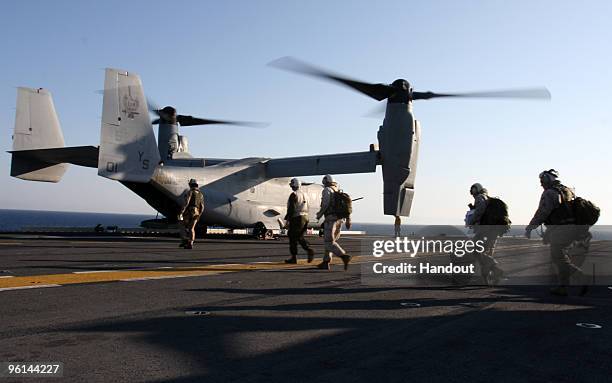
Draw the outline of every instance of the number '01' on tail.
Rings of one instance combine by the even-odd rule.
[[[98,175],[120,181],[145,182],[149,181],[160,159],[156,143],[140,78],[137,74],[115,69],[106,69],[104,93],[102,122],[100,140],[100,151],[98,165]]]

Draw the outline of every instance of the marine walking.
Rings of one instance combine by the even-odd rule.
[[[318,269],[329,270],[333,255],[340,257],[344,264],[344,269],[347,271],[351,258],[337,242],[340,237],[341,227],[344,224],[348,230],[351,226],[351,220],[350,215],[352,210],[350,197],[344,193],[340,191],[337,183],[331,175],[325,175],[322,180],[323,186],[320,209],[316,215],[317,221],[324,217],[324,221],[323,225],[324,233],[325,254],[321,263],[317,265]]]
[[[311,263],[314,257],[314,251],[304,237],[307,230],[309,221],[308,216],[309,209],[307,197],[300,189],[301,183],[299,179],[293,178],[290,182],[290,186],[293,191],[290,195],[287,202],[287,212],[285,216],[285,228],[288,228],[289,245],[291,257],[284,262],[292,265],[297,263],[298,244],[307,252],[308,257],[306,262]]]
[[[470,193],[474,199],[474,203],[469,205],[471,209],[466,218],[466,224],[473,229],[474,233],[473,242],[482,241],[483,245],[484,251],[474,253],[476,259],[479,264],[482,277],[488,285],[496,285],[504,274],[498,263],[493,256],[497,239],[506,231],[510,221],[507,217],[507,209],[502,201],[497,198],[490,198],[487,189],[483,187],[480,183],[474,183],[470,188]]]
[[[195,179],[191,179],[188,184],[189,185],[189,189],[185,195],[185,201],[179,214],[178,220],[182,222],[183,228],[181,232],[181,239],[180,247],[187,249],[192,249],[195,238],[195,228],[204,210],[204,195],[199,189],[199,185]]]
[[[549,244],[551,260],[557,271],[558,277],[558,286],[549,290],[552,295],[567,296],[571,277],[575,276],[581,285],[579,295],[585,295],[588,291],[588,286],[585,282],[583,270],[574,263],[568,252],[569,247],[579,241],[587,250],[590,237],[589,226],[595,223],[599,216],[599,209],[589,202],[581,198],[577,198],[573,190],[561,183],[558,172],[553,169],[543,171],[539,175],[540,183],[543,189],[538,208],[525,231],[525,236],[531,239],[531,232],[543,223],[546,227],[543,239],[545,244]]]

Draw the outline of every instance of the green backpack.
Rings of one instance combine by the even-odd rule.
[[[580,197],[576,197],[574,200],[570,201],[572,210],[575,220],[575,225],[583,225],[592,226],[597,222],[600,215],[600,209],[595,205],[591,202]]]
[[[333,211],[335,215],[339,218],[349,218],[352,213],[352,200],[350,196],[346,193],[341,190],[333,193]]]
[[[188,204],[188,208],[191,214],[194,215],[198,215],[202,213],[203,207],[203,194],[198,190],[197,190],[190,191],[189,201]]]
[[[512,221],[509,218],[507,204],[500,199],[495,197],[489,197],[487,200],[487,205],[484,213],[480,220],[480,225],[484,225],[497,226],[499,229],[499,236],[504,234],[510,229]]]

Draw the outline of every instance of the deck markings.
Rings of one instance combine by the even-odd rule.
[[[94,270],[82,271],[60,274],[35,275],[25,276],[12,276],[0,279],[0,291],[7,291],[19,288],[53,287],[65,285],[123,281],[123,282],[171,279],[187,277],[209,276],[248,271],[277,271],[314,268],[314,264],[308,264],[305,260],[301,260],[296,264],[286,264],[282,262],[231,264],[226,264],[184,267],[140,269],[106,270]],[[355,260],[362,257],[354,257]]]
[[[10,291],[14,290],[31,289],[41,288],[58,287],[61,285],[57,284],[38,284],[36,285],[29,285],[10,287],[6,287],[0,288],[0,291]]]

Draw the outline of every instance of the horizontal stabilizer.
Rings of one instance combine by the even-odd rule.
[[[79,146],[77,147],[66,147],[42,149],[38,149],[14,151],[8,152],[13,154],[14,158],[20,158],[39,161],[50,164],[57,164],[68,163],[85,167],[98,168],[98,147],[92,146]]]
[[[366,173],[375,172],[378,161],[378,151],[371,151],[367,152],[362,152],[322,155],[273,159],[266,162],[266,176],[270,178],[293,177],[314,175],[337,174]]]

